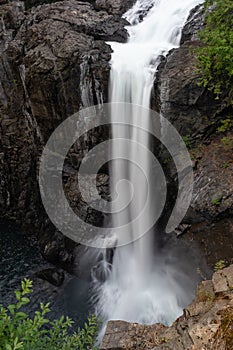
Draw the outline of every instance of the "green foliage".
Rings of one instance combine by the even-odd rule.
[[[213,199],[212,199],[211,203],[216,206],[220,206],[221,202],[221,198],[215,198]]]
[[[229,168],[230,164],[231,163],[226,162],[224,163],[223,164],[223,168],[225,169]]]
[[[216,271],[224,269],[226,267],[226,263],[225,260],[220,260],[217,262],[216,263],[214,267],[214,271]]]
[[[182,137],[183,140],[187,148],[191,148],[191,139],[190,135],[186,135]]]
[[[232,89],[233,75],[233,30],[232,32],[233,24],[233,0],[206,0],[205,4],[206,18],[206,25],[199,33],[199,38],[203,45],[197,49],[197,65],[198,69],[201,74],[200,85],[206,87],[214,92],[218,97],[224,89]],[[208,9],[212,6],[211,10]]]
[[[226,119],[222,120],[221,121],[221,126],[217,128],[217,131],[220,132],[225,132],[231,130],[231,129],[233,126],[233,118],[230,116],[229,115]]]
[[[169,157],[167,158],[163,161],[164,166],[165,165],[167,165],[170,161],[171,163],[172,158],[170,157]]]
[[[40,305],[40,310],[35,312],[34,317],[30,318],[26,313],[22,312],[22,307],[30,302],[29,298],[26,296],[32,292],[32,281],[25,279],[21,285],[22,289],[14,291],[17,300],[16,304],[12,304],[5,308],[0,305],[0,350],[16,350],[18,349],[25,350],[87,350],[94,349],[93,345],[98,331],[98,326],[95,317],[93,316],[89,318],[83,329],[78,329],[78,332],[71,333],[70,329],[74,322],[68,317],[63,316],[59,319],[53,321],[47,320],[46,315],[50,312],[49,304],[44,305],[42,302]]]

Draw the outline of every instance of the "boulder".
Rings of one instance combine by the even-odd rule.
[[[60,287],[63,284],[65,276],[63,271],[59,270],[55,268],[49,268],[44,270],[36,272],[36,277],[37,277],[43,280],[47,281],[56,287]]]
[[[96,0],[95,4],[95,8],[106,11],[110,14],[120,14],[122,15],[133,6],[136,1],[137,0],[127,0],[129,1],[121,0],[115,0],[114,2],[111,0]]]

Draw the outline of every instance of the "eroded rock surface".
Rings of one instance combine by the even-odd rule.
[[[98,9],[104,10],[111,14],[120,14],[122,15],[133,6],[136,1],[137,0],[126,0],[128,1],[122,0],[115,0],[114,2],[111,0],[96,0],[95,3],[95,7]]]
[[[190,136],[193,142],[202,139],[206,137],[213,122],[215,122],[218,114],[224,107],[222,100],[216,100],[214,96],[208,90],[198,86],[199,74],[196,67],[196,59],[195,50],[200,44],[197,38],[197,32],[203,26],[204,18],[200,11],[200,7],[196,7],[191,13],[186,25],[183,30],[182,35],[181,46],[177,49],[171,50],[165,60],[163,60],[158,69],[157,78],[155,82],[155,90],[157,93],[157,107],[176,128],[180,132],[182,136]],[[156,102],[153,107],[156,108]]]
[[[194,190],[191,206],[183,222],[187,225],[199,225],[199,227],[192,227],[188,236],[193,243],[196,239],[194,231],[199,230],[197,239],[199,246],[205,255],[207,254],[209,259],[212,251],[207,246],[214,248],[212,252],[212,258],[218,256],[219,260],[225,257],[223,245],[221,251],[218,247],[221,234],[216,234],[215,223],[220,231],[221,225],[224,238],[224,246],[231,247],[226,255],[228,262],[232,255],[232,240],[233,234],[232,225],[225,226],[225,221],[232,217],[233,203],[233,182],[232,173],[233,151],[232,127],[222,132],[218,131],[223,121],[231,117],[233,112],[231,104],[231,98],[226,90],[219,99],[206,89],[197,85],[201,75],[197,72],[195,50],[200,44],[197,33],[202,27],[204,22],[204,17],[199,6],[192,11],[182,32],[181,45],[178,49],[172,50],[165,59],[163,59],[158,69],[157,78],[155,82],[155,92],[152,96],[152,107],[161,111],[166,118],[173,124],[184,139],[192,157],[194,174]],[[176,171],[168,169],[173,168],[168,154],[162,161],[166,163],[171,183],[176,177]],[[224,233],[230,226],[230,232]]]
[[[100,104],[108,100],[108,84],[110,67],[111,47],[104,41],[126,41],[127,33],[124,27],[127,22],[121,18],[120,13],[111,14],[104,10],[96,9],[92,3],[72,0],[68,0],[34,7],[26,13],[23,2],[12,2],[1,5],[0,10],[1,19],[0,72],[1,81],[0,86],[0,202],[1,216],[15,220],[32,233],[39,233],[39,240],[44,255],[57,264],[60,260],[64,266],[72,263],[74,245],[56,231],[45,213],[41,203],[38,185],[38,170],[41,152],[46,142],[53,131],[63,120],[82,109],[91,105]],[[71,183],[70,178],[75,175],[75,169],[78,169],[80,153],[87,149],[103,136],[103,131],[99,129],[89,134],[71,150],[68,165],[74,167],[72,171],[67,173],[65,181]],[[90,209],[86,206],[83,211]],[[71,194],[72,190],[66,189]]]

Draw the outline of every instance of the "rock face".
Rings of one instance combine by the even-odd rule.
[[[95,7],[98,9],[104,10],[111,14],[119,14],[123,15],[126,11],[132,7],[136,1],[137,0],[126,0],[128,1],[122,0],[115,0],[114,2],[111,0],[96,0],[95,3]]]
[[[163,114],[177,129],[186,142],[193,160],[194,180],[194,191],[191,206],[183,223],[188,225],[195,224],[200,226],[191,229],[192,233],[187,236],[194,242],[196,238],[194,231],[199,231],[198,235],[203,237],[198,238],[199,246],[206,255],[208,245],[213,247],[212,243],[220,235],[212,236],[211,231],[215,232],[215,225],[225,226],[225,220],[231,218],[233,207],[233,189],[232,166],[233,159],[232,155],[233,143],[232,127],[222,133],[217,130],[232,113],[232,108],[230,98],[227,91],[218,99],[208,90],[198,86],[199,74],[196,67],[195,49],[201,44],[198,40],[197,33],[203,25],[204,19],[199,6],[192,11],[186,24],[182,31],[181,46],[177,49],[172,50],[159,66],[152,96],[152,109],[160,110]],[[225,254],[224,250],[220,251],[216,245],[213,256],[217,255],[219,260],[226,257],[230,261],[230,254]],[[223,241],[226,246],[232,247],[232,238],[233,232],[231,227],[227,241]],[[174,170],[168,170],[171,179],[175,179]],[[173,165],[168,162],[165,166],[169,169]],[[210,234],[205,234],[207,230]]]
[[[40,157],[43,147],[54,129],[65,119],[85,107],[106,102],[108,97],[108,84],[110,67],[111,47],[104,42],[113,40],[124,42],[127,38],[127,33],[124,27],[127,22],[120,17],[122,11],[116,9],[111,14],[104,10],[104,4],[101,5],[103,9],[95,9],[94,5],[88,2],[69,0],[38,6],[25,13],[23,2],[11,2],[0,6],[1,15],[0,74],[1,78],[0,91],[0,206],[1,216],[15,220],[32,233],[39,233],[39,240],[44,254],[50,261],[57,262],[61,261],[63,265],[71,264],[73,248],[73,244],[56,231],[48,219],[41,204],[38,186],[38,169]],[[104,135],[103,130],[98,130],[88,135],[81,145],[76,145],[76,149],[72,150],[68,164],[77,170],[81,148],[89,147]],[[67,184],[72,183],[69,179],[73,176],[74,170],[65,174]],[[67,193],[72,193],[72,189],[66,184]],[[118,1],[119,9],[123,3]]]
[[[200,8],[198,7],[192,11],[183,31],[180,48],[172,50],[159,66],[155,85],[155,89],[158,100],[157,102],[159,110],[166,116],[183,136],[191,136],[192,141],[199,140],[205,138],[212,123],[216,121],[216,117],[220,111],[225,107],[222,101],[217,101],[214,96],[205,89],[198,86],[199,75],[196,68],[196,57],[193,50],[200,44],[197,38],[197,31],[202,27],[204,19],[200,12]],[[156,103],[152,106],[156,109]]]
[[[184,314],[169,328],[159,324],[148,326],[133,324],[121,321],[111,321],[108,323],[106,333],[100,346],[100,350],[121,350],[125,349],[132,350],[147,350],[151,349],[156,350],[198,350],[202,349],[209,350],[231,350],[233,347],[233,283],[233,265],[214,273],[212,280],[203,282],[199,285],[194,302],[184,310]]]

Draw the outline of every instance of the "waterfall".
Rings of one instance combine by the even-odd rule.
[[[190,270],[181,259],[178,252],[171,248],[161,253],[156,247],[156,229],[151,229],[147,234],[142,234],[149,215],[156,211],[156,202],[160,200],[156,194],[149,196],[150,212],[142,216],[139,215],[147,195],[151,190],[151,167],[149,159],[143,159],[143,173],[130,161],[120,160],[112,162],[111,173],[111,192],[114,198],[116,186],[122,179],[128,180],[122,184],[119,197],[123,196],[123,203],[131,203],[132,186],[134,201],[123,210],[119,211],[118,203],[113,202],[112,206],[116,214],[112,215],[113,227],[118,227],[126,222],[130,222],[130,232],[125,232],[126,235],[130,235],[132,243],[116,248],[111,269],[105,282],[98,285],[98,296],[97,311],[103,320],[116,319],[149,324],[157,322],[170,325],[176,318],[182,314],[184,308],[192,299],[196,283],[190,275]],[[119,151],[119,147],[123,147],[127,160],[143,157],[139,144],[148,149],[150,143],[148,132],[116,124],[120,113],[130,113],[133,123],[142,125],[147,129],[151,127],[149,110],[150,104],[151,92],[157,68],[161,60],[161,56],[165,56],[171,49],[179,46],[183,27],[192,8],[204,1],[202,0],[138,0],[132,9],[127,12],[124,16],[132,25],[127,27],[129,39],[126,44],[110,42],[113,51],[111,65],[110,92],[110,102],[125,102],[133,105],[123,110],[114,103],[111,111],[113,139],[119,139],[130,138],[132,142],[126,149],[124,143],[116,149],[112,148],[112,158],[116,158]],[[143,112],[134,107],[135,105],[144,106]],[[145,18],[141,21],[141,13],[147,13]],[[132,220],[139,216],[138,220]]]

